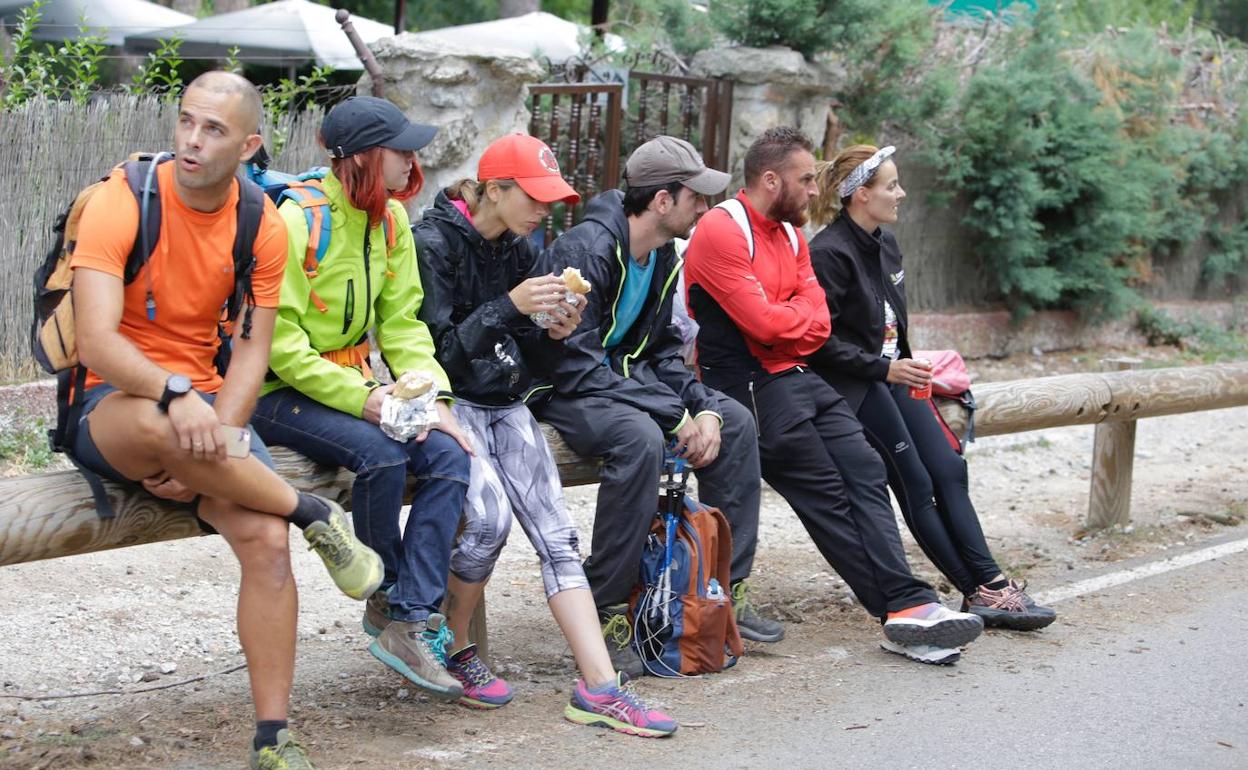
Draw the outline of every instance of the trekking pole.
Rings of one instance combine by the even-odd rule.
[[[381,99],[384,95],[383,74],[372,53],[365,44],[350,20],[350,12],[345,9],[339,9],[336,13],[335,18],[348,38],[370,77],[372,95]]]
[[[664,543],[664,559],[660,575],[661,613],[664,624],[669,621],[669,606],[672,594],[671,579],[671,567],[679,513],[687,487],[687,464],[684,459],[669,452],[665,452],[664,464],[666,476],[660,485],[665,494],[666,504],[663,514],[665,534]]]

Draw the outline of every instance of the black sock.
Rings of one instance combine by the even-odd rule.
[[[253,743],[254,748],[258,750],[267,746],[277,746],[277,735],[280,730],[287,729],[289,723],[285,720],[266,720],[256,722],[256,731]]]
[[[986,587],[991,590],[1001,590],[1009,586],[1009,579],[1001,579],[1003,580],[994,581],[986,584]]]
[[[305,529],[314,522],[328,522],[330,511],[329,507],[318,497],[305,493],[300,492],[295,510],[287,519],[301,529]]]

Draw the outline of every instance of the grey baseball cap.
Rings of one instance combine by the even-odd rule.
[[[625,168],[625,180],[630,187],[649,187],[678,182],[700,194],[715,195],[723,192],[729,183],[731,175],[707,167],[697,150],[689,143],[676,137],[661,135],[641,145],[628,158]]]

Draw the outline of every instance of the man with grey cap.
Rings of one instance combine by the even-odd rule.
[[[558,273],[568,266],[578,268],[593,286],[578,329],[566,340],[563,355],[528,402],[538,417],[555,426],[575,452],[603,459],[603,468],[590,555],[584,568],[605,627],[615,666],[633,676],[645,671],[628,641],[626,601],[636,582],[645,541],[654,516],[665,447],[670,441],[698,476],[700,500],[723,511],[731,526],[733,540],[732,581],[739,584],[750,574],[757,537],[760,473],[753,419],[746,408],[697,381],[681,356],[681,340],[672,322],[673,295],[682,263],[674,251],[673,238],[686,238],[707,207],[706,196],[724,192],[730,175],[706,167],[697,151],[686,141],[662,135],[640,146],[626,162],[625,191],[606,191],[588,203],[584,220],[558,238],[542,257],[538,270]],[[754,614],[742,600],[737,608],[743,637],[774,642],[783,637],[783,626]]]

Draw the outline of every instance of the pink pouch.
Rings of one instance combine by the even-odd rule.
[[[959,396],[970,389],[971,381],[969,372],[961,355],[956,350],[942,350],[938,351],[912,351],[913,359],[926,359],[932,363],[932,395],[954,397]]]

